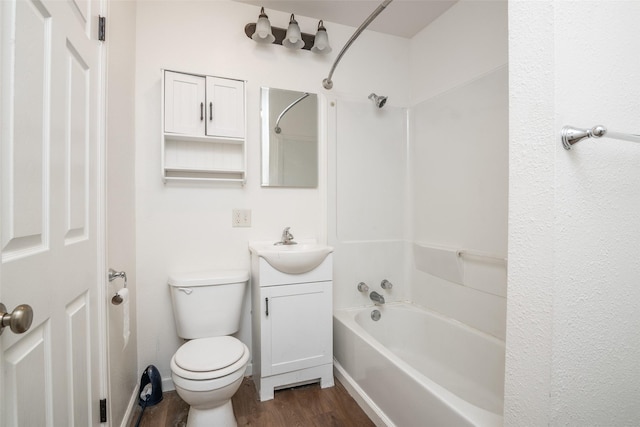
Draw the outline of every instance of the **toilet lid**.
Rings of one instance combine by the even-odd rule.
[[[181,346],[175,354],[175,363],[181,368],[188,371],[197,372],[205,372],[219,370],[231,365],[238,361],[243,355],[245,351],[245,346],[238,340],[232,337],[226,336],[221,337],[216,337],[196,339],[189,341]]]

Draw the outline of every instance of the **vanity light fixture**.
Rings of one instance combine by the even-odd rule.
[[[262,7],[260,13],[257,23],[250,23],[246,24],[244,30],[246,35],[258,43],[263,44],[278,44],[294,50],[300,49],[309,50],[315,53],[324,54],[331,52],[328,40],[327,32],[322,20],[319,21],[317,32],[315,36],[311,34],[302,33],[293,13],[291,14],[288,29],[272,27],[267,16],[264,11],[264,7]]]
[[[299,49],[303,47],[305,43],[302,39],[301,31],[293,13],[291,15],[289,23],[285,38],[282,42],[282,45],[290,49]]]
[[[329,44],[328,36],[325,28],[323,24],[323,20],[320,20],[318,24],[318,28],[316,33],[313,48],[312,46],[311,51],[315,53],[326,54],[331,53],[332,49]]]
[[[255,28],[253,33],[250,37],[255,41],[259,43],[265,44],[269,44],[274,43],[275,37],[272,33],[271,25],[267,15],[265,14],[264,7],[262,7],[260,13],[257,23],[255,24]]]

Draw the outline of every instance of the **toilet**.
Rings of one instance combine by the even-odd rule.
[[[189,340],[178,349],[171,360],[172,379],[179,396],[190,406],[187,423],[187,427],[232,427],[237,425],[232,406],[231,399],[241,385],[250,356],[248,346],[230,335],[238,331],[246,286],[250,274],[243,270],[212,270],[207,271],[169,275],[169,283],[177,334],[182,338]]]

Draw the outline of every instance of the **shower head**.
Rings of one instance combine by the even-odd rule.
[[[374,93],[371,93],[367,98],[373,100],[376,105],[378,108],[382,108],[385,104],[387,101],[387,96],[379,96]]]

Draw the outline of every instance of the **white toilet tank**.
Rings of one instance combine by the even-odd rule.
[[[207,271],[173,274],[169,276],[169,283],[176,327],[179,336],[185,339],[191,339],[229,335],[235,333],[239,328],[241,313],[246,286],[249,276],[248,270],[210,270]]]

